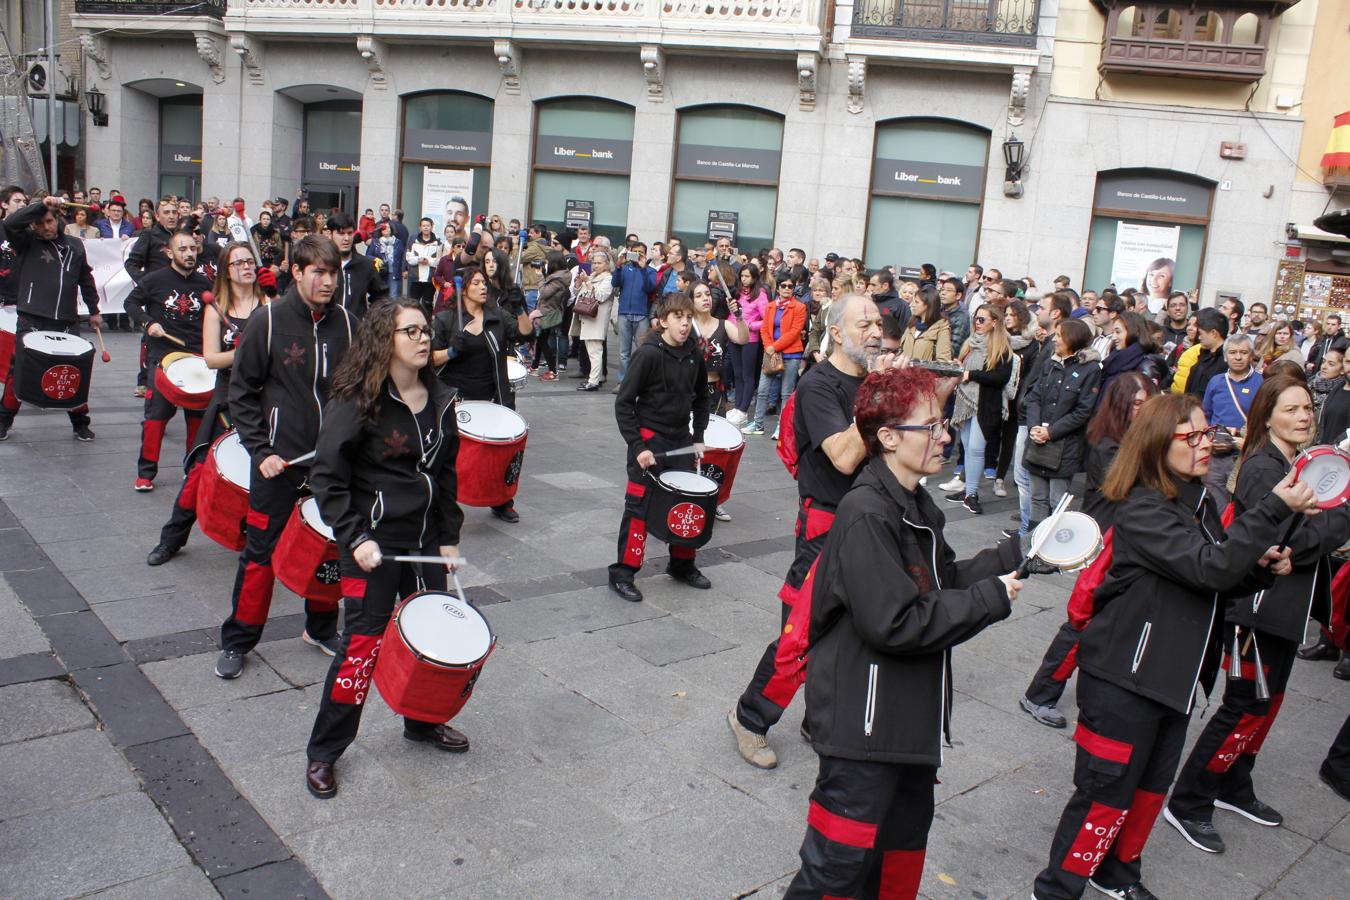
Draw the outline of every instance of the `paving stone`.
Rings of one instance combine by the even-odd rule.
[[[43,629],[50,640],[53,649],[68,670],[73,671],[112,665],[126,661],[128,657],[115,638],[99,618],[90,609],[43,617]]]
[[[0,686],[10,685],[61,677],[67,672],[56,657],[50,653],[38,653],[0,659]]]
[[[586,590],[518,600],[490,609],[486,615],[495,633],[506,643],[520,643],[545,639],[561,635],[610,627],[665,615],[664,611],[644,604],[623,601],[606,588],[591,588]]]
[[[87,602],[54,565],[49,564],[36,569],[4,573],[4,578],[31,614],[39,618],[46,615],[80,611],[87,608]]]
[[[321,682],[326,678],[332,659],[321,652],[295,638],[261,642],[252,655],[272,669],[288,685],[294,687],[307,687]],[[246,674],[253,665],[253,659],[246,663]]]
[[[285,690],[254,697],[240,698],[183,711],[182,719],[206,748],[227,768],[270,756],[287,753],[306,746],[318,707],[318,688],[305,690]]]
[[[138,789],[138,783],[129,770],[127,765],[103,733],[92,729],[81,730],[0,746],[0,820],[82,802],[99,797]]]
[[[215,676],[214,669],[217,653],[212,652],[146,664],[141,667],[146,676],[174,708],[181,711],[201,706],[287,690],[291,687],[269,666],[264,664],[246,664],[243,672],[239,678],[227,681]]]
[[[133,663],[127,662],[116,665],[73,672],[72,677],[80,690],[85,694],[119,746],[126,747],[184,734],[186,729],[181,719]]]
[[[262,896],[279,900],[319,900],[328,896],[305,865],[296,859],[287,859],[219,879],[215,882],[215,886],[225,900],[250,900]]]
[[[18,897],[75,896],[187,865],[189,858],[149,798],[138,792],[127,792],[83,803],[0,821],[0,884],[7,895]]]
[[[49,652],[51,648],[45,636],[26,608],[22,605],[16,592],[6,582],[0,581],[0,659],[6,659],[22,655]]]
[[[213,652],[219,649],[217,638],[218,630],[197,629],[189,631],[157,635],[126,642],[123,647],[133,661],[141,664],[196,654],[204,651]]]
[[[660,666],[729,649],[733,645],[707,632],[671,617],[663,617],[614,627],[607,636],[622,648],[654,665]]]
[[[68,683],[63,680],[48,680],[0,687],[0,743],[10,743],[92,727],[95,723],[94,716]]]
[[[137,879],[87,895],[88,900],[157,900],[216,900],[220,896],[208,878],[196,866],[185,866],[144,878]]]
[[[1338,884],[1343,888],[1350,883],[1350,856],[1328,847],[1315,846],[1272,886],[1271,895],[1286,900],[1330,900],[1334,895],[1328,891]]]
[[[207,600],[190,591],[179,591],[172,594],[133,598],[98,604],[94,610],[118,641],[124,642],[151,637],[163,633],[167,622],[173,622],[172,627],[179,629],[208,628],[217,627],[229,613],[230,608],[227,599]]]
[[[569,785],[625,823],[639,823],[723,794],[728,789],[726,783],[710,773],[662,748],[654,747],[646,737],[637,737],[582,753],[553,770],[557,779]]]

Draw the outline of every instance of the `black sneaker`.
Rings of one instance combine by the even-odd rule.
[[[1340,796],[1350,802],[1350,780],[1339,775],[1324,761],[1319,768],[1319,777],[1323,782]]]
[[[611,578],[609,582],[610,589],[624,599],[633,602],[643,602],[643,596],[641,592],[631,580],[619,580]]]
[[[1005,538],[1015,538],[1020,537],[1020,530],[1017,528],[1011,528],[1007,529],[1003,529],[1002,533]]]
[[[1118,900],[1160,900],[1140,882],[1135,883],[1121,888],[1112,888],[1104,887],[1089,878],[1088,884],[1100,893]]]
[[[316,648],[329,657],[335,657],[341,649],[341,637],[337,634],[327,638],[316,638],[312,636],[306,631],[302,631],[301,639],[303,643],[307,644]]]
[[[1020,707],[1040,723],[1049,727],[1061,729],[1066,727],[1067,721],[1063,714],[1053,705],[1037,705],[1024,695],[1019,701]]]
[[[1195,820],[1180,819],[1173,814],[1169,807],[1164,807],[1164,817],[1191,845],[1208,853],[1221,854],[1226,848],[1223,840],[1212,823]],[[1126,896],[1121,893],[1113,896]]]
[[[1343,680],[1350,680],[1350,652],[1342,657],[1333,670],[1333,675],[1336,679]]]
[[[90,442],[95,440],[95,433],[87,426],[81,426],[74,429],[74,438],[83,442]]]
[[[1218,808],[1237,813],[1258,824],[1270,827],[1277,827],[1283,823],[1284,819],[1282,814],[1268,805],[1257,799],[1246,802],[1234,802],[1216,799],[1214,805]]]
[[[982,515],[982,510],[979,499],[977,495],[969,495],[964,498],[963,505],[966,510],[975,515]]]
[[[226,649],[221,652],[215,667],[215,673],[217,677],[228,680],[237,679],[243,670],[245,654],[241,651]]]
[[[9,424],[0,422],[0,441],[6,441],[9,435]]]
[[[964,504],[965,496],[964,488],[944,495],[946,501],[957,504]]]
[[[163,543],[156,545],[148,555],[146,561],[148,565],[153,567],[161,565],[167,562],[177,553],[180,548]]]

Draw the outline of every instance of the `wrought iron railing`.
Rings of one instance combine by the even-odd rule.
[[[1039,0],[855,0],[852,34],[858,37],[904,40],[988,44],[1004,46],[1033,47],[1036,43]]]

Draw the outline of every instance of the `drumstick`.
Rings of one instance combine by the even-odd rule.
[[[653,454],[658,457],[668,457],[690,455],[694,455],[699,452],[697,448],[691,445],[691,446],[673,449],[674,450],[663,451]]]
[[[111,362],[111,357],[109,353],[106,349],[102,335],[101,330],[96,328],[94,330],[101,353],[102,360],[105,364]]]
[[[296,457],[283,463],[286,468],[292,466],[309,461],[315,457],[317,451],[311,451]]]
[[[1015,573],[1018,580],[1023,580],[1029,576],[1031,563],[1054,531],[1057,522],[1073,499],[1073,495],[1065,493],[1051,514],[1038,530],[1040,534],[1039,539],[1034,539],[1029,551]]]
[[[166,332],[159,336],[186,349],[187,345],[185,341]]]
[[[202,302],[216,312],[225,326],[232,331],[237,331],[238,327],[230,320],[215,302],[213,292],[207,291],[202,293]]]
[[[465,561],[463,557],[449,557],[425,555],[399,555],[387,558],[395,562],[440,564],[444,565],[453,562],[457,565],[463,565]],[[386,558],[381,557],[382,560]]]
[[[1305,517],[1303,513],[1297,513],[1292,518],[1289,525],[1286,529],[1277,548],[1277,552],[1283,552],[1286,548],[1296,529]]]

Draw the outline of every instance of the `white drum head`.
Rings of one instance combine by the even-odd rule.
[[[332,529],[323,522],[316,498],[311,497],[306,499],[301,503],[300,512],[303,521],[310,527],[328,540],[333,542],[334,536]]]
[[[449,593],[427,592],[415,596],[402,606],[398,614],[399,629],[409,646],[423,656],[445,665],[467,665],[482,659],[491,646],[492,636],[486,620],[471,606]]]
[[[698,495],[718,494],[719,488],[717,483],[708,478],[693,472],[681,471],[665,471],[658,476],[660,482],[671,490],[684,494]]]
[[[525,366],[515,359],[507,359],[506,364],[506,371],[508,380],[512,382],[521,382],[527,380],[527,371]]]
[[[1337,453],[1324,453],[1310,457],[1298,476],[1298,480],[1307,484],[1312,490],[1319,505],[1324,504],[1338,505],[1350,491],[1350,461]]]
[[[17,333],[17,309],[0,307],[0,331],[4,331],[13,334]]]
[[[210,369],[203,357],[189,356],[172,361],[165,369],[165,374],[171,383],[188,393],[199,394],[210,392],[215,387],[216,375],[215,370]]]
[[[494,442],[511,442],[523,436],[528,431],[525,419],[516,412],[504,406],[485,401],[467,401],[459,403],[456,415],[460,431],[481,441]]]
[[[744,444],[742,432],[723,417],[711,415],[704,436],[704,443],[709,448],[728,450],[734,450]]]
[[[1055,529],[1041,546],[1037,556],[1045,562],[1063,568],[1073,568],[1091,558],[1098,548],[1100,541],[1100,530],[1093,518],[1085,513],[1067,510],[1054,523]],[[1040,540],[1045,527],[1052,523],[1048,521],[1038,526],[1033,536],[1033,542]]]
[[[226,480],[246,490],[250,487],[250,477],[251,461],[236,432],[230,431],[215,446],[213,450],[217,469]]]
[[[60,332],[42,331],[35,331],[25,334],[22,340],[24,348],[52,356],[78,357],[92,352],[94,345],[80,337]]]

